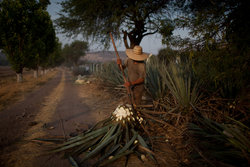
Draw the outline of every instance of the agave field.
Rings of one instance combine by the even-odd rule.
[[[138,109],[143,117],[147,122],[145,126],[149,126],[150,120],[164,126],[174,126],[180,131],[181,137],[186,145],[186,149],[181,151],[186,152],[186,156],[190,161],[188,164],[192,166],[225,166],[229,165],[242,166],[247,166],[250,161],[250,147],[249,138],[250,133],[248,125],[249,115],[249,108],[244,105],[240,105],[240,102],[234,99],[221,98],[216,92],[211,94],[207,93],[204,83],[196,75],[193,65],[193,61],[188,56],[166,61],[161,61],[157,56],[152,56],[146,61],[147,73],[145,88],[152,99],[153,108],[143,108]],[[106,80],[106,76],[111,76],[104,70],[101,77]],[[112,78],[119,79],[119,74]],[[111,71],[119,70],[114,67]],[[111,81],[112,84],[116,85],[116,83]]]
[[[250,133],[248,125],[246,123],[248,119],[248,109],[243,106],[238,107],[237,102],[230,99],[224,99],[216,96],[216,94],[208,94],[204,89],[204,84],[196,75],[192,67],[192,61],[187,58],[176,60],[171,60],[167,62],[161,61],[156,56],[152,56],[146,61],[147,73],[145,87],[150,100],[144,102],[144,104],[135,108],[133,106],[126,104],[118,106],[108,118],[98,123],[90,129],[66,140],[65,142],[54,145],[48,152],[55,153],[63,152],[73,166],[80,166],[90,159],[99,157],[93,166],[107,166],[111,163],[122,157],[126,157],[125,166],[129,158],[129,154],[135,154],[140,160],[145,157],[151,160],[156,166],[158,163],[154,151],[154,136],[150,134],[149,129],[154,129],[156,125],[162,129],[173,128],[175,131],[166,131],[166,135],[172,144],[174,150],[181,158],[187,160],[184,165],[197,166],[246,166],[249,164],[250,146],[249,137]],[[120,87],[123,83],[122,75],[115,63],[103,64],[103,70],[95,73],[96,77],[104,81],[112,88],[119,88],[119,92],[124,92],[125,88]],[[181,140],[182,145],[180,150],[180,144],[179,140]]]

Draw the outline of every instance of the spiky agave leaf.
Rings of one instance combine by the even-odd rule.
[[[157,57],[153,56],[150,58],[150,62],[147,63],[146,68],[146,80],[145,82],[146,88],[151,95],[154,100],[157,100],[163,98],[166,94],[167,89],[167,85],[163,82],[161,70],[159,69],[164,68],[165,65],[161,62],[159,61]]]
[[[193,83],[194,81],[193,82],[192,72],[188,71],[185,70],[190,68],[185,68],[182,66],[189,66],[189,64],[179,64],[175,62],[171,61],[170,61],[167,68],[166,66],[162,68],[161,69],[161,70],[163,81],[167,86],[172,94],[175,98],[180,106],[185,107],[185,108],[190,106],[190,104],[195,105],[198,101],[201,95],[198,90],[199,86],[198,82]]]
[[[248,160],[250,156],[250,149],[249,132],[249,128],[245,125],[241,126],[242,123],[238,124],[238,121],[234,121],[234,124],[222,124],[205,117],[199,117],[198,121],[197,123],[193,123],[189,125],[189,131],[194,141],[200,141],[198,142],[192,142],[192,144],[195,148],[199,149],[199,152],[202,152],[202,158],[211,163],[215,163],[219,162],[224,164],[242,166],[246,165]]]
[[[119,69],[116,63],[112,62],[104,64],[102,70],[100,72],[96,73],[97,76],[114,85],[122,85],[124,82],[122,74]],[[125,72],[126,74],[126,69]]]

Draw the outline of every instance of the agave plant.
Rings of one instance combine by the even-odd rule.
[[[93,127],[84,133],[82,133],[75,137],[70,138],[65,142],[57,146],[50,150],[50,153],[64,152],[69,159],[72,165],[77,166],[84,163],[87,160],[97,155],[101,155],[97,162],[92,166],[104,166],[124,156],[134,153],[139,154],[143,154],[139,148],[145,150],[148,155],[154,160],[155,160],[149,147],[146,143],[141,134],[143,132],[139,125],[144,123],[143,118],[138,114],[134,113],[130,107],[124,105],[122,106],[118,106],[116,110],[112,114],[109,118],[99,122]]]
[[[198,122],[189,125],[189,134],[193,140],[191,143],[191,145],[199,156],[193,156],[193,163],[197,166],[202,165],[198,163],[204,162],[213,166],[248,166],[250,158],[250,144],[249,137],[250,133],[249,128],[241,123],[230,118],[233,122],[226,124],[222,124],[205,117],[199,115]],[[199,160],[202,159],[203,161]]]
[[[170,62],[166,68],[166,66],[162,68],[161,67],[161,72],[164,73],[163,78],[163,82],[166,83],[166,84],[169,89],[171,93],[175,98],[179,105],[185,108],[191,107],[190,106],[190,104],[195,105],[198,101],[201,95],[198,90],[199,86],[199,82],[194,83],[194,79],[192,75],[192,72],[190,72],[190,66],[188,62],[185,62],[185,64],[181,62],[177,63],[179,62],[170,61]]]
[[[146,69],[146,88],[151,95],[154,100],[157,100],[162,98],[166,95],[167,87],[166,83],[163,80],[162,76],[164,75],[163,73],[164,71],[159,70],[162,68],[164,68],[164,64],[159,61],[157,57],[153,56],[152,56],[148,62],[147,60]]]
[[[113,85],[122,85],[124,82],[122,74],[118,67],[116,63],[112,62],[104,64],[102,70],[96,73],[97,76]]]
[[[178,62],[171,60],[167,65],[164,63],[159,61],[157,57],[153,57],[147,65],[147,70],[146,85],[147,89],[154,99],[155,100],[157,100],[166,97],[168,89],[171,93],[177,102],[180,107],[186,108],[190,107],[190,103],[191,104],[195,105],[198,101],[201,95],[198,90],[199,86],[199,82],[194,82],[194,78],[192,73],[192,69],[190,68],[190,64],[188,61],[184,62]]]

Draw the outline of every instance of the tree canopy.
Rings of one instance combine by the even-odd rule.
[[[250,41],[250,31],[248,30],[250,26],[250,21],[248,17],[250,9],[250,1],[244,0],[222,0],[218,1],[202,0],[177,0],[176,4],[181,14],[175,21],[179,27],[186,28],[190,31],[190,35],[194,38],[186,42],[186,49],[191,52],[189,56],[194,60],[194,67],[197,75],[199,75],[205,83],[210,85],[211,90],[215,90],[219,89],[222,96],[231,98],[236,96],[241,90],[249,86],[250,49],[249,45]],[[177,45],[181,43],[177,43]]]
[[[28,18],[30,17],[32,11],[24,10],[24,5],[28,8],[32,8],[34,4],[24,2],[22,1],[12,1],[14,0],[9,1],[5,0],[0,3],[0,23],[1,45],[0,47],[3,49],[12,65],[12,68],[18,73],[22,73],[22,71],[24,67],[25,56],[27,52],[27,47],[30,43],[31,35],[29,28],[30,27]]]
[[[49,0],[43,0],[39,1],[33,0],[3,0],[0,4],[0,44],[0,48],[5,52],[12,67],[16,72],[21,74],[24,67],[36,69],[40,65],[47,62],[49,54],[53,52],[56,44],[56,40],[55,31],[52,22],[48,13],[46,10],[46,6],[49,4]]]
[[[113,0],[68,0],[61,3],[63,9],[60,14],[60,17],[56,20],[56,24],[61,28],[63,33],[67,33],[69,35],[76,35],[81,34],[85,37],[90,37],[96,41],[101,42],[105,46],[109,46],[110,38],[108,33],[111,32],[113,33],[116,39],[121,37],[122,34],[124,43],[126,48],[133,48],[134,45],[139,45],[143,38],[148,35],[156,33],[160,30],[162,24],[172,26],[171,22],[168,17],[168,4],[170,4],[171,0],[125,0],[121,1]],[[172,35],[172,31],[167,31],[168,35]],[[130,43],[128,43],[128,38]]]
[[[200,0],[178,0],[177,5],[181,8],[179,8],[183,13],[183,17],[176,19],[181,22],[179,22],[181,27],[185,27],[192,31],[190,33],[197,41],[197,43],[203,44],[207,42],[212,43],[217,42],[231,44],[240,48],[245,49],[249,46],[250,38],[249,25],[250,27],[250,21],[248,17],[250,9],[250,1],[244,0],[222,0],[218,1]]]
[[[85,56],[86,51],[88,50],[88,43],[84,41],[79,41],[77,40],[75,41],[70,44],[66,44],[63,49],[62,52],[62,54],[65,59],[68,64],[76,66],[78,63],[78,61],[81,56]]]
[[[26,61],[28,61],[26,64],[28,68],[36,69],[40,66],[44,66],[45,63],[46,65],[50,54],[55,50],[56,44],[56,37],[54,27],[49,15],[48,12],[43,9],[43,5],[40,6],[42,7],[35,11],[30,19],[32,26],[30,29],[32,34],[30,49],[29,50],[31,55],[29,56],[30,58]]]

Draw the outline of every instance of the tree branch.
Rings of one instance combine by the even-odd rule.
[[[127,40],[127,31],[122,31],[124,35],[123,38],[124,44],[126,48],[126,49],[130,49],[129,48]]]
[[[158,28],[156,31],[147,33],[142,35],[142,37],[146,37],[145,36],[154,34],[158,32]]]

